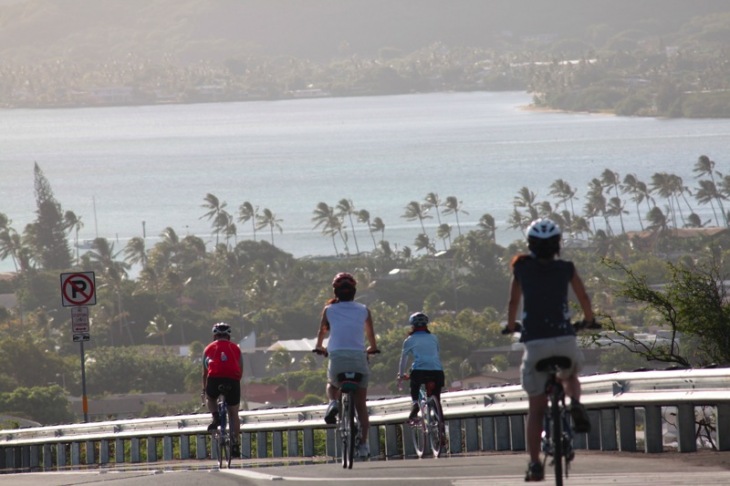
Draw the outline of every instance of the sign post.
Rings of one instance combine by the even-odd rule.
[[[80,348],[82,392],[82,405],[84,417],[84,422],[88,422],[88,404],[86,388],[85,363],[84,342],[90,340],[89,317],[89,311],[87,305],[96,305],[95,282],[94,272],[80,272],[78,273],[64,273],[60,275],[62,304],[65,307],[71,307],[71,319],[73,342],[79,342]]]

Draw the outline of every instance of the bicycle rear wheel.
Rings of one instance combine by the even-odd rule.
[[[444,448],[445,430],[445,425],[442,420],[439,407],[434,397],[430,397],[427,403],[428,423],[428,434],[431,448],[434,458],[439,458]]]
[[[355,445],[355,433],[354,400],[350,393],[342,393],[342,407],[339,428],[340,436],[342,444],[342,464],[343,468],[352,468]]]
[[[214,448],[218,463],[218,467],[222,469],[223,461],[223,450],[225,449],[223,443],[223,438],[220,429],[217,429],[212,438]]]
[[[561,403],[554,395],[551,399],[551,410],[550,410],[553,429],[552,431],[553,453],[553,463],[555,475],[556,486],[563,486],[563,461],[564,457],[563,450],[563,436],[561,414]]]

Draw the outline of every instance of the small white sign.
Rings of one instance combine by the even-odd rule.
[[[72,331],[74,334],[83,333],[89,333],[89,311],[88,307],[84,306],[77,307],[71,307],[71,315]]]
[[[73,342],[88,341],[90,341],[90,334],[86,333],[75,333],[77,334],[73,334]]]

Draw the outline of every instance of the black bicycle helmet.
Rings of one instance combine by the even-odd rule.
[[[215,323],[212,329],[213,336],[226,336],[230,337],[232,333],[231,326],[224,322]]]

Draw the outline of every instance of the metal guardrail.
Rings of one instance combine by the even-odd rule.
[[[698,417],[701,410],[703,419],[709,410],[712,441],[719,450],[730,450],[730,369],[703,369],[699,370],[656,371],[598,375],[581,378],[583,392],[581,400],[588,409],[592,424],[592,432],[575,436],[575,447],[595,450],[663,452],[668,428],[676,427],[677,450],[684,452],[697,451]],[[214,457],[207,428],[210,416],[203,414],[5,430],[0,430],[0,472],[63,469],[111,464],[168,461],[180,459],[206,459]],[[441,396],[448,427],[450,453],[510,450],[525,450],[525,418],[528,407],[527,397],[518,384],[446,393]],[[248,458],[338,456],[339,452],[333,426],[324,424],[325,405],[241,412],[242,454]],[[375,456],[393,457],[414,455],[405,425],[410,403],[410,397],[369,400],[371,453]],[[676,410],[675,424],[668,424],[663,414],[667,409]]]

